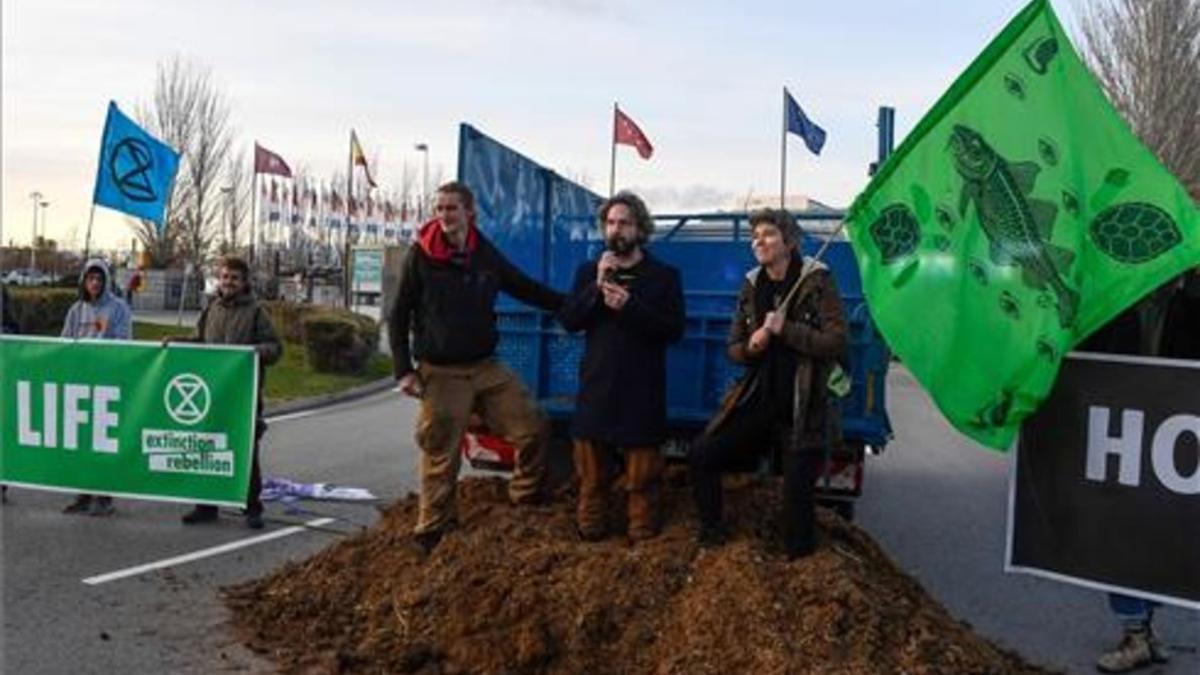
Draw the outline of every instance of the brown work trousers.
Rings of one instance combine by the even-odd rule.
[[[442,366],[422,362],[417,369],[424,385],[414,438],[421,451],[419,515],[415,533],[442,530],[456,520],[455,497],[457,477],[461,466],[460,444],[472,413],[478,413],[489,431],[509,443],[516,451],[516,466],[509,484],[509,497],[516,504],[536,502],[541,498],[545,473],[544,447],[546,423],[530,394],[512,371],[491,358],[464,365]]]
[[[625,472],[624,481],[627,492],[628,536],[635,541],[654,537],[659,531],[659,497],[661,478],[665,468],[665,462],[659,447],[625,447]],[[579,531],[585,538],[600,538],[606,533],[607,497],[611,490],[610,477],[614,448],[606,445],[585,440],[575,439],[573,445],[574,462],[580,485],[577,518]]]

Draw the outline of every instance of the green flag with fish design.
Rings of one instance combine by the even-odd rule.
[[[846,220],[873,318],[897,354],[957,429],[987,446],[1004,450],[1012,444],[1022,420],[1035,410],[1049,393],[1064,353],[1149,292],[1200,262],[1200,215],[1183,187],[1130,132],[1079,58],[1046,0],[1034,0],[1012,21],[941,97],[853,204]]]

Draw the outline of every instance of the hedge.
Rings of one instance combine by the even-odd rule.
[[[8,290],[14,316],[23,334],[49,335],[60,335],[67,312],[73,303],[80,298],[78,288],[55,288],[51,287],[15,288],[10,286]]]

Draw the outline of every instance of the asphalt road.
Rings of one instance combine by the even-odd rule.
[[[14,489],[0,513],[0,581],[2,586],[3,638],[0,642],[0,669],[5,673],[271,672],[271,664],[235,643],[218,592],[222,586],[260,576],[289,560],[301,559],[375,519],[375,508],[369,505],[305,503],[306,513],[286,513],[283,505],[270,505],[267,533],[323,516],[340,518],[329,525],[208,558],[97,585],[83,584],[83,579],[255,536],[233,514],[211,527],[184,527],[177,521],[185,506],[123,500],[112,519],[60,515],[70,495]],[[912,380],[901,369],[890,378],[889,407],[898,436],[883,455],[869,459],[865,497],[859,503],[859,520],[899,562],[956,615],[985,635],[1039,663],[1073,672],[1090,672],[1097,652],[1120,636],[1100,593],[1031,577],[1003,573],[1009,458],[975,446],[950,430]],[[265,438],[264,461],[267,473],[299,480],[368,487],[386,502],[415,489],[415,455],[411,431],[413,404],[391,392],[305,416],[276,420]],[[1195,613],[1167,608],[1156,621],[1163,641],[1177,649],[1172,663],[1162,673],[1200,673],[1200,620]]]

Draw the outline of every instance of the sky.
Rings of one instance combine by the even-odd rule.
[[[109,99],[130,113],[151,99],[157,65],[177,57],[206,69],[231,102],[237,147],[248,150],[256,141],[321,177],[346,170],[349,129],[355,128],[381,183],[398,186],[405,163],[419,171],[421,159],[413,144],[428,143],[431,174],[455,175],[458,125],[464,121],[564,175],[580,178],[599,193],[608,190],[613,102],[639,124],[656,148],[651,160],[642,161],[632,147],[617,148],[617,185],[643,192],[653,211],[672,212],[738,208],[747,198],[779,195],[782,89],[786,85],[807,113],[829,136],[818,158],[794,136],[788,140],[788,191],[845,207],[867,183],[867,165],[876,157],[876,111],[881,104],[896,107],[898,142],[967,65],[1024,5],[1026,0],[744,0],[740,2],[596,0],[307,0],[247,2],[228,0],[4,0],[2,7],[2,74],[0,132],[3,242],[27,243],[32,233],[32,190],[45,195],[47,236],[80,247],[88,218],[104,115]],[[128,246],[133,235],[126,216],[101,208],[96,211],[93,239],[102,247]],[[1080,6],[1097,0],[1052,0],[1071,34]]]

